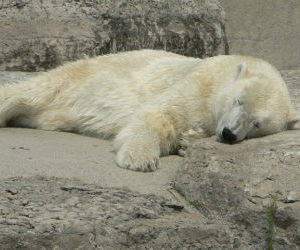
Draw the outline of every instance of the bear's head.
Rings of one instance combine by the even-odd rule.
[[[292,107],[289,95],[286,86],[278,72],[274,70],[274,74],[265,74],[261,72],[257,74],[253,74],[247,67],[246,63],[242,63],[237,66],[235,75],[232,77],[231,82],[227,84],[228,88],[225,92],[228,94],[219,97],[219,108],[217,116],[217,125],[216,130],[217,140],[222,142],[233,143],[240,141],[246,138],[258,137],[275,133],[288,129],[293,129],[296,123],[300,121],[300,117]]]

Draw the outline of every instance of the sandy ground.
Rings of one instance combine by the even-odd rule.
[[[155,172],[147,173],[135,172],[117,167],[114,161],[114,154],[111,150],[111,142],[69,133],[45,131],[31,129],[13,128],[2,128],[0,131],[1,144],[0,142],[0,168],[1,178],[6,178],[16,176],[35,176],[33,175],[76,178],[87,183],[93,183],[105,187],[126,187],[142,193],[148,193],[163,194],[169,187],[169,183],[174,178],[176,171],[184,159],[178,156],[169,156],[161,159],[161,169]]]

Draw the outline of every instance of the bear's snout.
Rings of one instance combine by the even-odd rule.
[[[237,136],[234,134],[233,134],[231,130],[226,127],[225,127],[222,132],[222,141],[232,143],[236,141],[237,140]]]

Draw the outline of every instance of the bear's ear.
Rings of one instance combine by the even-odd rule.
[[[235,81],[241,79],[246,74],[247,70],[247,64],[245,62],[241,62],[243,63],[238,64],[236,68],[235,79],[234,77]]]
[[[299,124],[300,124],[300,115],[296,114],[297,113],[293,113],[289,116],[287,124],[287,129],[291,130],[292,129],[297,129],[296,125]]]

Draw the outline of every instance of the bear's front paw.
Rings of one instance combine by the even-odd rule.
[[[159,168],[159,148],[148,145],[140,145],[135,147],[131,145],[126,144],[121,147],[117,153],[117,159],[116,159],[118,166],[124,168],[136,171],[147,172],[155,171],[155,170]]]

